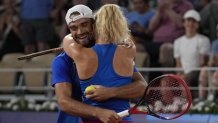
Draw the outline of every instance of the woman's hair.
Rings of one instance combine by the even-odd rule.
[[[129,32],[127,21],[121,10],[119,6],[114,4],[107,4],[103,6],[95,13],[95,32],[96,38],[100,38],[102,40],[112,43],[117,44],[129,38],[130,36],[130,30]]]

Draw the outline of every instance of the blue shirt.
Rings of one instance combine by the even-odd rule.
[[[55,84],[64,82],[71,83],[72,85],[73,90],[72,95],[73,93],[72,98],[82,101],[81,100],[81,93],[80,88],[79,81],[75,65],[73,61],[67,54],[63,52],[54,59],[52,65],[52,80],[51,84],[54,88]],[[59,114],[58,116],[57,123],[79,123],[80,119],[79,117],[74,117],[76,116],[69,115],[65,113],[60,110],[59,109]]]
[[[218,40],[217,38],[214,42],[213,40],[212,47],[212,53],[218,53]]]
[[[147,28],[152,17],[154,16],[155,12],[152,10],[148,10],[150,11],[143,13],[145,14],[141,14],[135,11],[133,11],[128,14],[127,15],[128,24],[130,25],[136,22],[142,26],[143,27]]]
[[[22,0],[21,3],[21,18],[24,19],[48,19],[53,6],[53,0]]]
[[[92,100],[86,98],[84,92],[86,88],[87,87],[91,85],[101,85],[107,87],[117,87],[126,85],[132,82],[132,76],[127,77],[121,76],[116,73],[113,68],[113,60],[114,54],[116,50],[117,46],[113,44],[96,44],[93,48],[93,49],[96,53],[98,57],[98,67],[96,72],[94,76],[91,78],[87,80],[80,80],[80,83],[81,89],[83,93],[83,102],[87,104],[112,110],[113,110],[118,113],[119,112],[123,111],[130,108],[129,101],[128,99],[121,99],[115,98],[109,99],[105,101],[101,102],[96,102]],[[129,115],[121,120],[126,121],[132,121],[132,120]],[[97,119],[81,119],[84,121],[94,121]]]

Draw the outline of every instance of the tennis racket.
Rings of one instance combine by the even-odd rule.
[[[123,111],[117,114],[122,118],[129,115],[134,114],[141,114],[150,115],[161,119],[168,120],[174,119],[179,117],[188,112],[192,102],[192,99],[190,91],[185,81],[176,75],[172,74],[168,74],[157,77],[150,82],[145,90],[144,94],[140,100],[133,107],[128,110]]]
[[[17,59],[20,60],[24,60],[29,59],[40,56],[52,53],[56,53],[64,51],[63,47],[57,47],[59,48],[55,48],[46,50],[33,53],[32,53],[18,57]],[[124,45],[128,48],[132,46],[129,45],[132,45],[127,43],[121,42],[123,43],[118,43],[118,45]]]
[[[35,57],[44,55],[52,53],[55,53],[63,51],[63,48],[61,47],[57,47],[59,48],[55,48],[51,49],[38,52],[33,53],[18,57],[17,59],[20,60],[30,59]]]

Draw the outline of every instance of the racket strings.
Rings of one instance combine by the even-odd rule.
[[[185,88],[177,79],[170,77],[165,76],[165,77],[154,80],[157,81],[149,85],[150,86],[146,94],[146,102],[151,112],[152,112],[160,116],[166,117],[169,115],[170,117],[173,113],[174,115],[174,116],[178,114],[178,115],[182,113],[187,109],[188,103],[187,94]]]

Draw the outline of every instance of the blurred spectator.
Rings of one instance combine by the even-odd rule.
[[[3,5],[2,7],[3,4],[1,0],[0,3],[0,16],[2,13]]]
[[[117,4],[118,0],[101,0],[102,5],[107,4]]]
[[[204,7],[200,13],[201,13],[201,15],[202,19],[200,24],[202,33],[207,35],[210,39],[212,41],[216,39],[216,29],[213,27],[216,27],[216,25],[218,22],[218,0],[212,0],[211,2]]]
[[[169,43],[163,43],[165,44],[161,45],[160,49],[159,58],[159,62],[161,65],[161,67],[175,67],[175,63],[173,55],[173,44]],[[170,73],[172,73],[171,71]]]
[[[102,6],[100,5],[109,4],[117,4],[118,0],[73,0],[73,5],[83,4],[88,6],[88,8],[89,6],[91,10],[92,9],[94,11],[100,8]]]
[[[55,30],[56,28],[56,32],[58,33],[59,40],[62,41],[62,40],[69,32],[68,28],[67,27],[66,20],[65,22],[65,17],[67,10],[73,6],[72,0],[68,0],[67,2],[66,0],[66,3],[64,7],[60,12],[60,21],[59,25],[56,25]]]
[[[4,11],[0,17],[0,60],[5,54],[15,52],[23,52],[23,46],[20,39],[21,35],[20,32],[20,20],[18,14],[15,10],[15,0],[3,0]]]
[[[63,37],[66,35],[68,30],[67,27],[65,19],[66,12],[71,6],[72,8],[72,0],[54,0],[54,3],[53,8],[50,14],[50,17],[52,20],[54,27],[55,30],[51,40],[53,41],[51,42],[50,40],[49,44],[50,48],[52,48],[59,47],[61,42],[62,42]]]
[[[156,8],[158,3],[158,0],[149,0],[149,4],[151,8]]]
[[[94,11],[95,11],[101,7],[102,5],[107,4],[117,4],[118,2],[118,0],[71,0],[73,1],[73,5],[83,4],[88,6],[88,7]]]
[[[151,43],[147,43],[145,44],[145,48],[148,53],[150,56],[151,62],[150,60],[151,66],[151,67],[155,67],[166,66],[159,63],[159,56],[163,56],[165,54],[158,54],[163,52],[160,52],[160,46],[164,43],[169,43],[167,42],[173,43],[175,39],[184,34],[184,28],[182,24],[183,20],[182,18],[185,12],[194,7],[192,5],[189,1],[185,0],[158,0],[158,5],[156,9],[157,9],[155,14],[151,20],[149,26],[149,33],[153,35],[153,40]]]
[[[193,5],[195,10],[200,11],[212,0],[189,0]]]
[[[192,4],[189,1],[185,0],[159,0],[157,10],[155,16],[153,17],[149,26],[149,29],[152,33],[153,31],[153,41],[156,42],[173,42],[175,39],[184,34],[184,30],[182,24],[182,18],[185,12],[188,10],[193,8]]]
[[[54,34],[54,28],[52,24],[51,19],[50,17],[54,17],[57,15],[58,11],[58,10],[51,11],[54,5],[55,2],[52,0],[22,0],[21,5],[21,11],[22,25],[21,30],[22,28],[22,38],[24,45],[25,49],[25,53],[30,53],[38,51],[45,50],[49,48],[49,42],[52,41]]]
[[[87,0],[72,0],[74,6],[75,5],[82,4],[86,5],[87,4]]]
[[[148,26],[150,21],[154,14],[154,11],[150,10],[149,3],[149,1],[147,0],[132,0],[134,9],[133,11],[127,14],[127,17],[128,23],[130,26],[130,28],[131,32],[135,39],[137,45],[139,50],[139,44],[143,45],[144,48],[144,42],[147,42],[151,40],[151,39],[148,35]]]
[[[87,0],[87,6],[94,11],[95,11],[101,7],[101,0]]]
[[[206,99],[207,95],[207,91],[204,88],[208,86],[208,71],[204,69],[202,69],[200,73],[199,80],[199,99]],[[218,24],[216,29],[217,37],[217,38],[214,42],[213,40],[212,47],[210,57],[208,64],[209,67],[218,67]],[[210,71],[210,75],[212,75],[212,80],[211,78],[212,82],[211,85],[212,89],[214,87],[218,87],[218,72],[217,70],[215,71]],[[216,97],[217,97],[217,91],[213,91],[215,95],[213,96]]]
[[[66,7],[67,1],[65,0],[53,0],[53,2],[54,2],[52,6],[52,10],[49,14],[49,16],[56,25],[57,23],[57,25],[61,23],[61,18],[62,20],[61,13],[64,9],[65,5]],[[71,5],[72,7],[72,4]]]
[[[174,45],[174,57],[176,60],[176,67],[185,69],[184,70],[184,72],[179,72],[178,74],[184,78],[189,86],[198,86],[198,81],[199,71],[193,71],[192,68],[201,67],[205,66],[207,62],[207,58],[210,48],[210,42],[208,38],[202,35],[197,32],[199,25],[200,20],[200,16],[198,12],[194,10],[190,10],[185,13],[184,18],[185,35],[182,36],[175,40]],[[196,93],[194,93],[194,96],[196,96]]]
[[[126,17],[129,11],[129,0],[118,0],[117,4],[121,7],[122,11],[123,12]]]
[[[102,4],[102,0],[73,0],[73,5],[83,4],[88,6],[88,7],[94,11],[98,9],[99,9]]]

